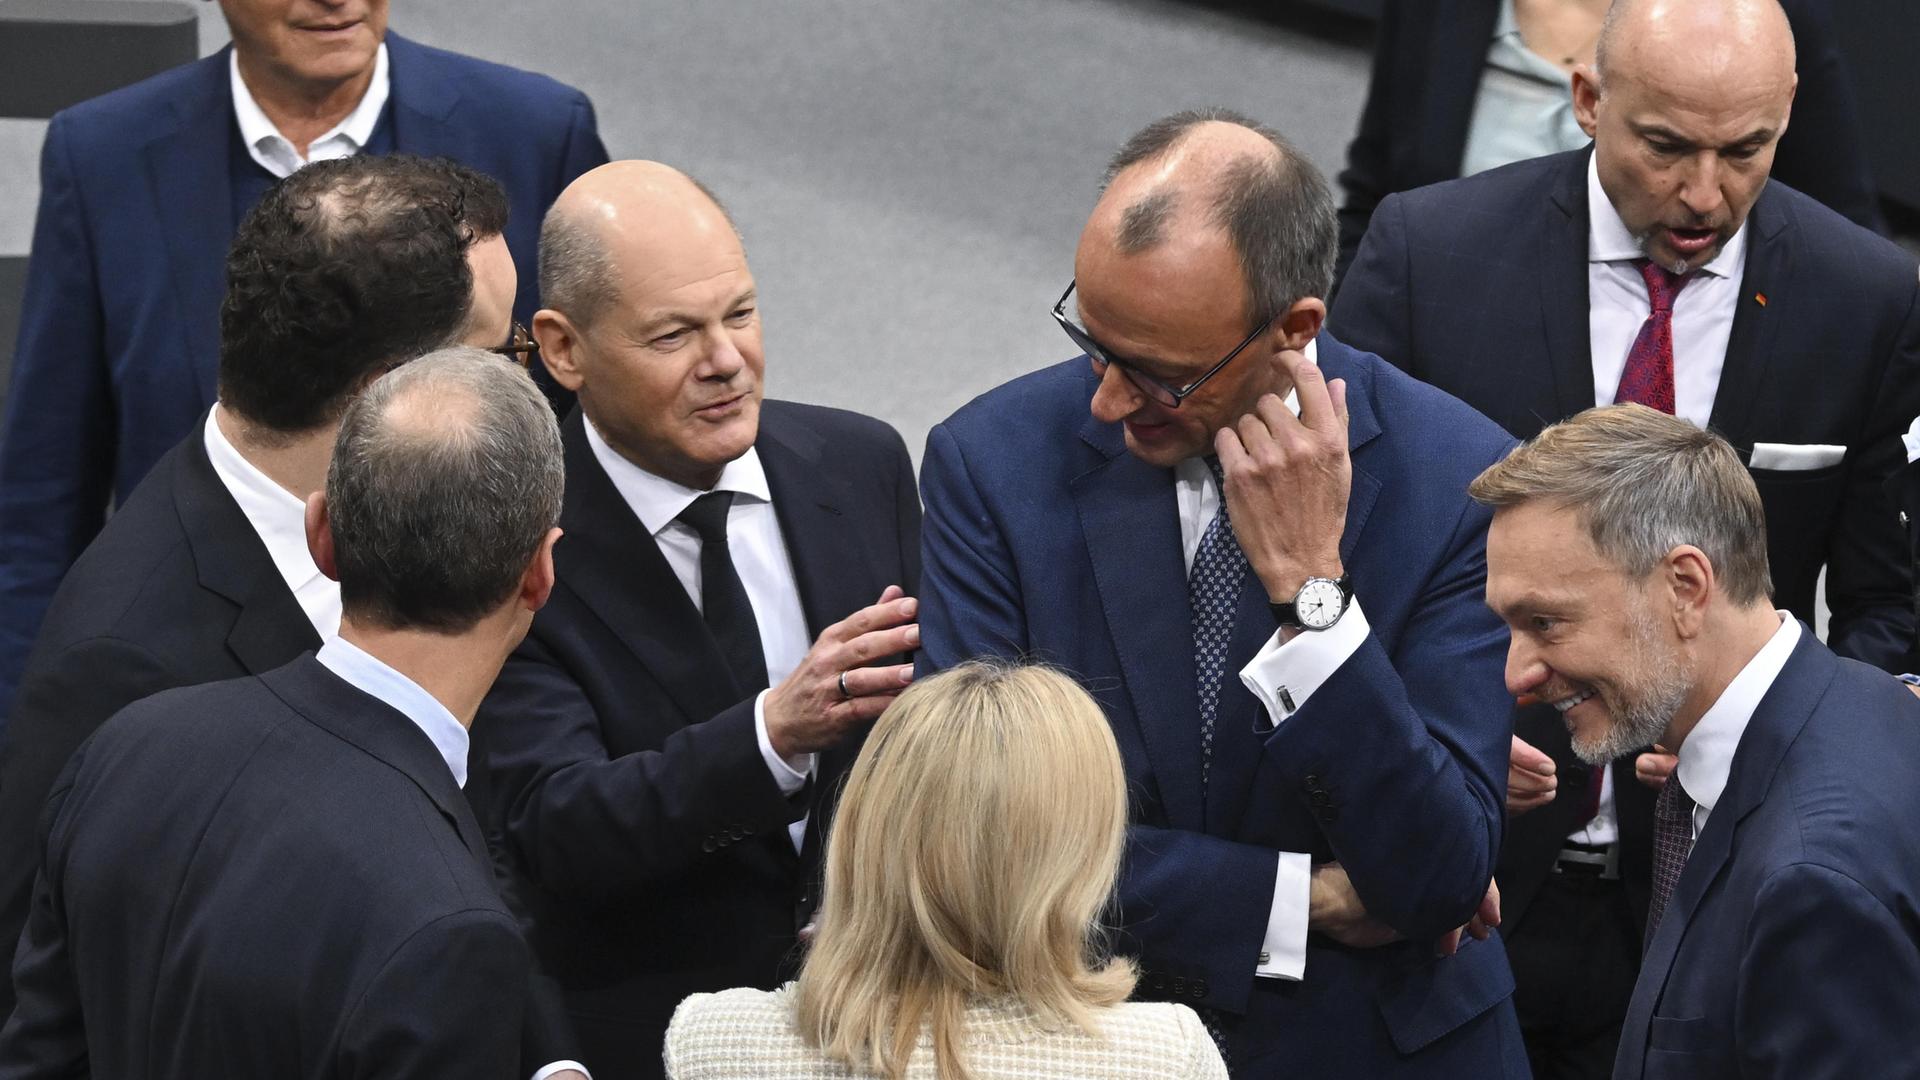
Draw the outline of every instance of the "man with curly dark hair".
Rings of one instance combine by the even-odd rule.
[[[265,672],[319,647],[340,624],[340,587],[318,570],[306,546],[304,519],[306,497],[323,487],[340,418],[355,395],[388,370],[450,341],[497,346],[508,336],[517,278],[502,235],[508,208],[499,186],[483,174],[445,160],[362,155],[309,165],[275,187],[241,223],[230,253],[220,352],[219,401],[137,488],[67,576],[56,596],[24,677],[0,754],[0,958],[10,962],[26,913],[36,863],[35,828],[47,792],[74,749],[121,707],[162,690]],[[12,981],[0,978],[0,1016],[13,1006]]]

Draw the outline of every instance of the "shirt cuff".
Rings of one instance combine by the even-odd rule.
[[[1276,883],[1261,955],[1255,970],[1256,976],[1297,981],[1303,979],[1310,904],[1310,857],[1307,853],[1279,852]]]
[[[762,757],[783,795],[791,796],[801,790],[815,765],[815,754],[798,755],[792,758],[782,758],[772,747],[764,713],[764,702],[768,691],[762,690],[754,701],[754,718],[757,743]]]
[[[1920,675],[1909,673],[1897,675],[1897,678],[1903,683],[1915,686],[1920,686]]]
[[[583,1064],[568,1060],[561,1060],[545,1066],[538,1071],[532,1076],[531,1080],[545,1080],[554,1074],[568,1070],[575,1070],[586,1076],[591,1080],[591,1075]]]
[[[1293,713],[1359,649],[1371,631],[1357,598],[1333,627],[1324,631],[1302,631],[1283,643],[1283,631],[1277,631],[1240,672],[1241,681],[1263,704],[1275,728]]]
[[[1907,432],[1903,434],[1902,439],[1908,462],[1920,461],[1920,418],[1916,418]]]

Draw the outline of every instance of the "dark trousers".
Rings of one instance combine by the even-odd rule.
[[[1606,1080],[1611,1076],[1623,1019],[1634,988],[1641,952],[1641,937],[1623,883],[1580,870],[1549,875],[1520,922],[1505,938],[1516,984],[1514,1001],[1535,1080]]]

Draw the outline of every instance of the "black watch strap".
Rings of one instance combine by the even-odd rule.
[[[1308,629],[1298,618],[1295,601],[1270,603],[1270,608],[1276,620],[1281,627],[1289,627]],[[1343,616],[1345,607],[1351,604],[1353,592],[1350,574],[1345,573],[1333,580],[1340,590],[1343,602]]]

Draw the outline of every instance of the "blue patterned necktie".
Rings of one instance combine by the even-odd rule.
[[[1204,796],[1209,775],[1222,678],[1233,633],[1234,617],[1249,564],[1232,529],[1224,491],[1223,470],[1216,457],[1204,459],[1220,496],[1218,510],[1205,529],[1191,567],[1188,580],[1202,748],[1202,792]]]

